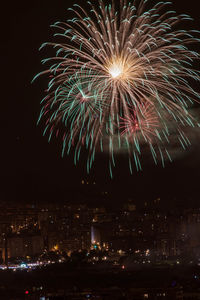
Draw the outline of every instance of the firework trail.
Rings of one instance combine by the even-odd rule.
[[[75,164],[79,159],[82,148],[86,148],[88,152],[87,169],[89,171],[95,158],[95,153],[108,150],[110,158],[109,162],[110,172],[112,177],[112,168],[115,164],[115,148],[119,149],[125,142],[129,160],[130,172],[134,163],[137,169],[141,169],[142,145],[147,144],[156,164],[160,158],[164,167],[165,158],[172,160],[166,146],[170,143],[170,136],[176,131],[179,144],[184,148],[190,145],[189,140],[184,132],[184,128],[198,126],[198,124],[188,111],[194,101],[199,101],[199,94],[192,88],[191,81],[199,81],[199,71],[194,70],[192,65],[194,60],[199,59],[199,54],[189,49],[188,44],[200,42],[196,36],[200,33],[194,29],[188,31],[177,29],[178,22],[192,19],[187,15],[183,14],[177,16],[176,12],[168,9],[170,2],[160,2],[154,5],[151,9],[147,9],[148,0],[129,2],[125,0],[120,1],[118,8],[113,1],[107,6],[100,0],[98,4],[87,2],[88,6],[87,10],[76,4],[70,10],[74,17],[64,22],[56,22],[53,26],[59,31],[55,35],[59,38],[59,43],[45,43],[40,47],[49,46],[54,48],[56,52],[55,57],[45,59],[41,62],[49,65],[47,69],[37,75],[34,79],[41,75],[49,75],[47,94],[42,101],[42,107],[39,119],[45,119],[45,124],[44,134],[49,131],[49,141],[53,135],[62,135],[63,143],[62,154],[69,153],[73,148]]]

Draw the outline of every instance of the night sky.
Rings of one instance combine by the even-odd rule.
[[[200,181],[199,173],[200,165],[199,147],[200,133],[193,134],[193,145],[190,150],[164,169],[150,163],[146,164],[145,171],[139,173],[135,172],[132,177],[129,173],[127,160],[120,159],[114,172],[114,179],[110,180],[106,157],[102,156],[97,159],[90,175],[85,174],[85,159],[83,155],[79,165],[75,167],[73,163],[73,156],[66,156],[62,160],[60,143],[54,138],[49,145],[46,137],[42,137],[42,127],[36,125],[40,109],[40,103],[45,87],[45,80],[41,78],[31,85],[31,81],[35,74],[42,70],[40,60],[48,56],[47,49],[39,53],[38,49],[42,43],[51,40],[53,31],[48,26],[56,21],[67,19],[67,9],[74,1],[63,1],[32,0],[28,1],[15,1],[7,3],[7,7],[1,12],[4,22],[2,26],[1,43],[2,52],[1,61],[5,70],[1,74],[2,78],[1,109],[1,147],[2,151],[1,176],[2,187],[0,191],[1,199],[6,201],[11,200],[17,201],[22,200],[29,201],[40,200],[76,200],[82,196],[94,199],[99,192],[108,191],[108,200],[112,203],[130,197],[139,200],[143,199],[147,200],[160,195],[164,199],[175,197],[181,199],[183,205],[188,203],[191,198],[200,201],[199,191]],[[200,28],[198,0],[183,1],[176,0],[173,7],[180,13],[189,13],[195,20],[192,26],[196,29]],[[83,178],[92,183],[96,181],[96,185],[88,185],[84,190],[80,183]]]

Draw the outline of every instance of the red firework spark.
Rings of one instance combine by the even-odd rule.
[[[147,103],[148,104],[142,104],[136,108],[135,107],[131,107],[128,112],[124,117],[120,117],[120,122],[119,127],[121,134],[121,136],[125,136],[129,138],[129,139],[141,136],[142,137],[151,144],[153,137],[157,136],[156,131],[160,125],[160,124],[155,108],[156,107],[152,105]]]

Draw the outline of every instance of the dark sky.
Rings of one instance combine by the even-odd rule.
[[[124,160],[119,159],[118,166],[114,172],[114,180],[110,179],[105,157],[98,158],[89,177],[84,170],[85,160],[84,156],[77,168],[73,164],[73,157],[71,156],[61,159],[61,151],[58,141],[54,140],[48,145],[47,138],[42,138],[42,128],[36,126],[40,107],[39,103],[42,97],[45,86],[45,80],[40,79],[31,85],[31,81],[34,75],[42,69],[40,60],[49,54],[44,51],[39,54],[38,49],[43,42],[50,40],[52,31],[49,27],[54,21],[67,19],[67,8],[71,6],[73,0],[63,1],[32,0],[7,2],[7,7],[1,12],[4,22],[2,26],[1,43],[3,50],[1,61],[3,65],[2,81],[1,105],[3,109],[1,115],[1,147],[2,151],[1,178],[2,187],[0,191],[1,199],[17,201],[21,199],[25,200],[62,199],[75,199],[81,196],[82,191],[80,182],[84,178],[97,183],[95,187],[98,191],[109,191],[112,203],[128,197],[147,200],[153,197],[160,196],[165,198],[175,196],[187,201],[191,196],[200,201],[199,192],[200,179],[199,174],[200,163],[198,134],[194,138],[194,144],[189,152],[164,169],[148,164],[143,172],[130,176],[127,164]],[[174,7],[180,13],[188,13],[195,19],[194,26],[197,30],[200,26],[198,0],[185,1],[175,0]],[[86,199],[88,195],[95,198],[95,190],[87,186]]]

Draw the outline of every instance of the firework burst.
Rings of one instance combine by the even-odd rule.
[[[120,117],[121,120],[119,129],[122,130],[121,135],[124,136],[129,136],[132,141],[132,139],[134,140],[137,136],[141,136],[145,141],[146,142],[152,143],[152,138],[155,137],[156,128],[157,130],[159,127],[159,120],[157,115],[155,112],[155,107],[149,104],[145,105],[144,107],[144,105],[134,108],[130,108],[130,110],[129,114],[123,117]]]
[[[136,2],[121,1],[118,8],[113,1],[109,5],[105,5],[103,1],[99,0],[98,5],[88,2],[88,11],[76,4],[70,10],[74,17],[66,22],[56,22],[53,26],[59,31],[54,35],[64,42],[56,43],[44,43],[41,48],[48,45],[56,49],[56,55],[52,58],[44,59],[42,63],[49,63],[51,67],[37,75],[49,74],[50,78],[47,90],[48,94],[42,101],[43,105],[39,119],[45,117],[46,121],[45,134],[48,130],[51,137],[55,131],[57,136],[61,126],[64,128],[63,143],[63,152],[70,152],[73,145],[75,154],[75,162],[79,159],[82,146],[88,149],[88,154],[87,170],[91,168],[97,150],[104,151],[108,148],[110,155],[110,172],[111,164],[115,165],[115,139],[118,139],[118,150],[126,140],[129,162],[133,159],[136,165],[140,169],[141,144],[147,143],[156,163],[159,155],[164,165],[164,157],[163,152],[167,153],[167,157],[171,159],[166,147],[174,130],[178,133],[178,140],[184,148],[190,144],[184,133],[184,126],[195,126],[196,122],[188,112],[188,108],[199,99],[199,94],[191,87],[191,81],[199,81],[199,72],[193,69],[192,64],[194,60],[199,58],[198,53],[189,49],[187,44],[199,42],[199,38],[194,37],[200,32],[193,30],[188,31],[176,29],[177,23],[184,20],[191,20],[190,16],[183,14],[177,16],[175,12],[167,9],[169,2],[159,2],[147,11],[147,0]],[[109,142],[109,147],[104,146],[105,140]]]

